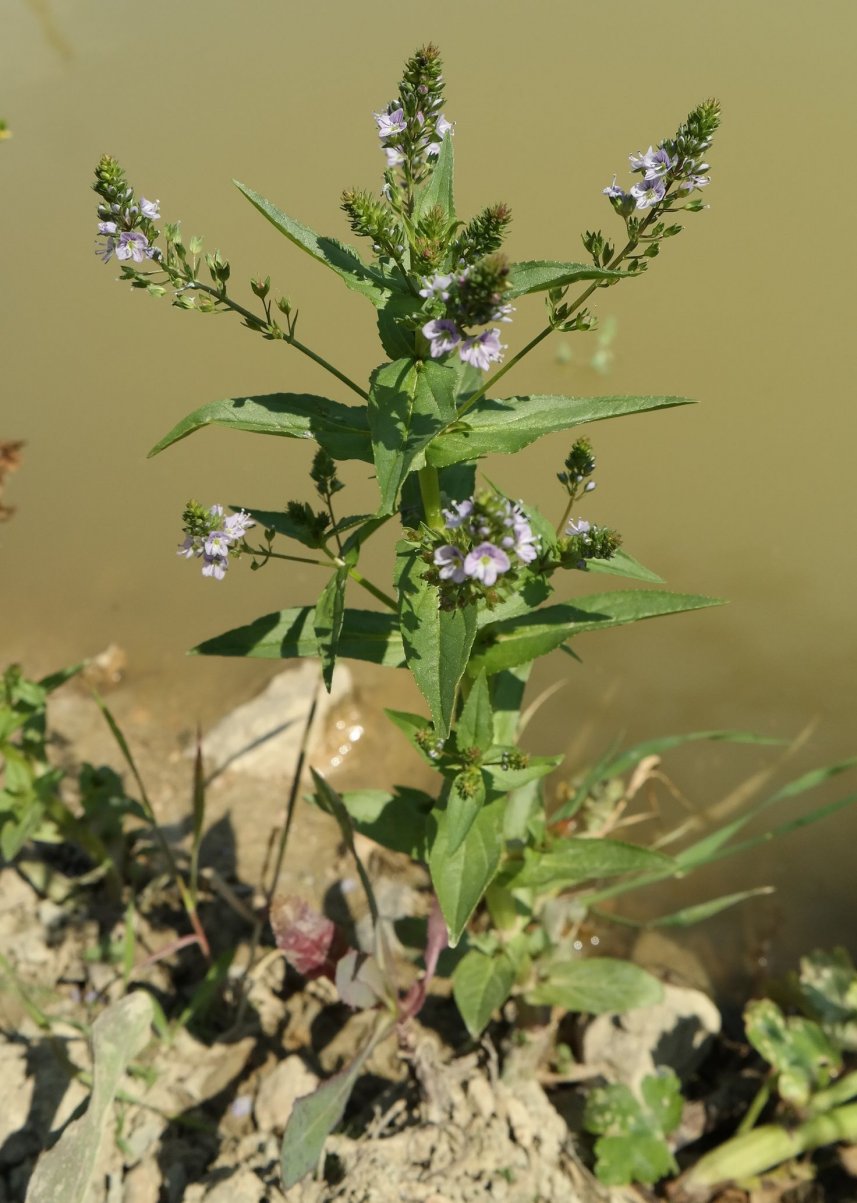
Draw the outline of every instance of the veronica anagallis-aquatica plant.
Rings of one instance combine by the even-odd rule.
[[[628,157],[636,183],[602,189],[617,234],[584,233],[585,262],[507,260],[502,249],[511,213],[495,202],[467,221],[456,213],[453,188],[454,125],[446,116],[439,50],[428,44],[408,59],[396,96],[373,116],[385,166],[380,193],[348,189],[341,202],[352,232],[368,244],[366,256],[334,237],[321,236],[242,183],[236,187],[277,230],[374,306],[384,359],[364,386],[298,337],[298,309],[265,278],[251,279],[247,305],[230,292],[231,264],[173,223],[160,227],[160,202],[135,193],[118,161],[105,155],[97,166],[99,255],[120,262],[122,279],[185,310],[237,314],[248,329],[305,355],[333,378],[344,400],[286,392],[220,399],[194,410],[155,445],[153,455],[209,425],[315,442],[310,495],[273,510],[265,495],[241,506],[186,504],[179,555],[197,563],[204,576],[219,581],[242,554],[258,569],[276,559],[317,565],[323,574],[317,601],[274,613],[198,645],[197,654],[271,658],[318,657],[329,689],[337,657],[352,658],[411,672],[426,702],[426,715],[387,710],[388,717],[440,779],[434,794],[410,786],[339,793],[315,772],[315,802],[336,816],[353,850],[353,830],[426,864],[436,898],[425,942],[426,973],[420,990],[399,991],[381,930],[373,957],[348,949],[331,924],[294,899],[278,903],[273,918],[279,946],[304,973],[328,973],[352,1005],[379,1009],[376,1039],[417,1012],[444,945],[455,948],[454,995],[469,1030],[476,1035],[510,995],[578,1011],[616,1011],[656,1000],[660,985],[635,965],[608,957],[582,959],[573,951],[578,924],[592,906],[624,891],[688,871],[720,856],[749,814],[673,855],[600,835],[586,813],[587,781],[558,808],[548,808],[542,786],[562,757],[529,755],[519,744],[524,693],[533,664],[581,634],[716,604],[710,598],[639,586],[569,598],[576,572],[598,572],[650,586],[664,583],[620,546],[620,535],[590,517],[596,460],[590,439],[576,436],[558,470],[558,523],[476,473],[478,460],[521,452],[539,438],[598,421],[688,404],[683,396],[565,396],[498,392],[505,375],[553,332],[587,332],[596,325],[588,304],[596,293],[644,274],[686,214],[701,212],[720,107],[711,99],[692,110],[673,136]],[[338,1121],[369,1044],[354,1064],[296,1107],[284,1144],[284,1180],[288,1186],[315,1165],[325,1132]],[[343,513],[340,463],[368,464],[378,484],[374,513]],[[400,523],[388,580],[370,581],[360,567],[365,543]],[[514,310],[540,294],[547,312],[542,330],[514,350]],[[652,743],[597,765],[589,783],[632,768]],[[688,909],[687,922],[744,898],[750,891]],[[821,782],[825,774],[798,783],[762,806]],[[704,732],[684,738],[750,739],[736,732]],[[358,590],[372,597],[371,609],[353,605]],[[372,885],[359,866],[373,912]]]

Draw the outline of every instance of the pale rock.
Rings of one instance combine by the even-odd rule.
[[[610,1077],[633,1088],[658,1067],[671,1067],[683,1082],[689,1077],[704,1058],[714,1037],[720,1032],[721,1018],[718,1009],[708,996],[699,990],[664,984],[662,1001],[652,1006],[636,1008],[621,1015],[607,1014],[597,1016],[587,1027],[583,1040],[583,1059],[586,1064],[603,1066]]]
[[[235,1174],[217,1183],[203,1195],[205,1203],[260,1203],[268,1197],[267,1189],[259,1177],[251,1171],[239,1169]]]
[[[308,1069],[302,1059],[295,1055],[282,1060],[261,1082],[255,1102],[255,1116],[258,1127],[264,1132],[274,1131],[283,1132],[297,1099],[313,1092],[319,1084],[319,1078]]]
[[[160,1194],[161,1176],[160,1168],[156,1160],[148,1159],[136,1165],[125,1174],[124,1183],[123,1203],[159,1203]]]
[[[250,774],[263,779],[292,778],[296,766],[305,726],[313,698],[317,695],[317,706],[311,739],[318,739],[326,717],[332,706],[344,701],[352,690],[352,678],[347,668],[341,664],[336,666],[330,695],[319,684],[319,666],[315,660],[304,660],[273,678],[257,697],[235,709],[208,732],[203,741],[203,755],[209,772],[232,771]]]

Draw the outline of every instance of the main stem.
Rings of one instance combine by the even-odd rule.
[[[425,466],[418,474],[420,491],[424,512],[426,524],[434,530],[442,530],[444,526],[441,504],[441,499],[438,470],[430,466]]]

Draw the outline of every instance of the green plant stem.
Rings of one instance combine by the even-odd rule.
[[[204,292],[242,316],[252,329],[265,330],[265,324],[259,317],[236,302],[225,293],[211,287],[197,280],[189,280],[186,288]],[[342,382],[363,399],[368,401],[368,393],[333,365],[294,337],[294,335],[284,335],[283,340],[308,357]]]
[[[426,524],[434,530],[443,530],[444,524],[441,509],[441,500],[438,471],[435,467],[427,466],[419,470],[419,486]]]
[[[737,1135],[742,1135],[750,1131],[754,1126],[770,1097],[771,1091],[771,1082],[769,1078],[761,1084],[737,1130]]]
[[[245,549],[250,554],[266,558],[274,558],[324,567],[326,566],[325,562],[307,557],[297,556],[276,552],[261,548],[254,548],[245,542]]]

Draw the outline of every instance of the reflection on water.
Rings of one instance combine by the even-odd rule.
[[[840,249],[849,245],[854,156],[847,153],[851,46],[857,9],[837,0],[818,14],[793,0],[727,1],[706,12],[704,40],[667,0],[622,12],[549,4],[527,14],[509,0],[486,12],[443,1],[390,23],[379,0],[357,10],[341,1],[311,11],[262,0],[248,10],[227,0],[150,0],[143,30],[131,6],[80,0],[71,22],[48,0],[19,0],[3,14],[2,109],[17,133],[0,154],[4,239],[2,440],[27,440],[25,465],[5,489],[17,515],[0,527],[3,658],[20,657],[36,672],[119,643],[129,654],[129,684],[162,709],[165,722],[211,721],[258,685],[272,666],[183,659],[184,648],[252,617],[317,596],[320,580],[311,566],[232,573],[224,585],[202,580],[174,555],[186,497],[271,508],[305,492],[310,446],[206,430],[147,463],[144,453],[185,413],[216,397],[289,389],[349,399],[339,385],[282,345],[264,344],[228,318],[184,314],[118,286],[95,256],[91,169],[105,149],[121,158],[137,188],[231,259],[236,285],[262,270],[301,307],[301,338],[360,379],[380,361],[370,308],[275,234],[230,186],[233,174],[325,233],[344,235],[338,199],[342,186],[377,187],[382,167],[372,115],[389,97],[401,62],[419,41],[434,37],[446,52],[450,115],[456,120],[457,190],[463,214],[504,199],[515,212],[509,251],[517,258],[580,256],[579,231],[612,220],[600,191],[629,154],[664,135],[703,95],[720,93],[725,111],[705,213],[667,247],[646,278],[603,294],[601,336],[545,346],[508,378],[509,391],[691,394],[704,406],[591,427],[600,481],[587,516],[622,530],[628,549],[675,588],[730,598],[731,606],[580,640],[581,667],[562,657],[538,669],[535,690],[563,679],[528,728],[537,751],[567,750],[576,766],[622,735],[628,742],[673,731],[738,726],[789,739],[815,718],[819,725],[788,771],[853,752],[856,557],[850,533],[855,415],[843,349],[851,332],[851,283]],[[763,882],[779,886],[777,940],[792,950],[850,937],[853,819],[846,816],[706,879],[714,892]],[[696,806],[707,807],[763,765],[759,750],[700,744],[670,758],[669,775]],[[568,446],[560,435],[488,470],[501,487],[559,516],[563,502],[552,481]],[[539,299],[522,300],[508,339],[514,352],[540,327]],[[344,471],[355,512],[370,507],[374,485],[357,464]],[[775,923],[763,906],[726,917],[723,940],[745,941],[744,923]],[[796,186],[795,147],[811,147],[819,175]],[[366,574],[383,582],[390,561],[387,543],[367,554]],[[372,705],[401,687],[367,674]],[[658,71],[641,63],[640,46],[657,46]],[[824,245],[803,246],[808,222]],[[590,48],[609,45],[609,66]]]

